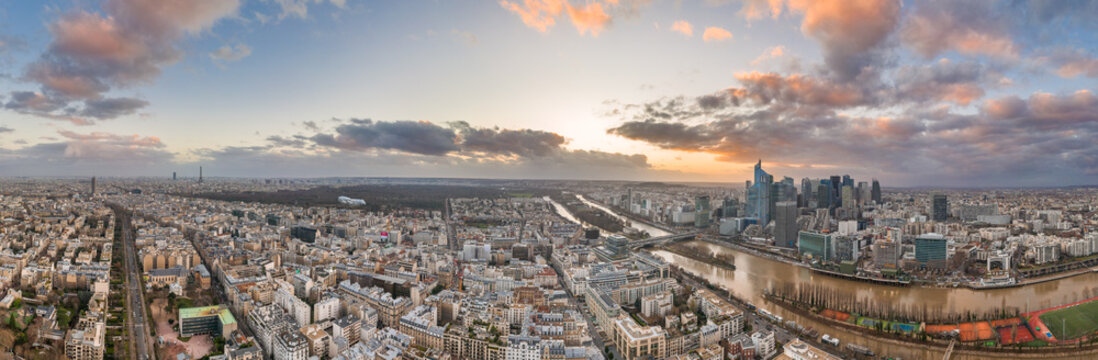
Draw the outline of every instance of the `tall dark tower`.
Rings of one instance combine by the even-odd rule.
[[[871,194],[872,201],[877,202],[875,203],[882,204],[882,197],[880,185],[877,179],[872,179]]]
[[[176,172],[173,172],[172,177],[172,178],[174,182],[177,178],[177,176]]]
[[[203,182],[203,175],[202,168],[200,165],[200,169],[198,182],[201,183]]]
[[[94,196],[96,192],[96,177],[93,176],[91,180],[91,195],[93,195]]]

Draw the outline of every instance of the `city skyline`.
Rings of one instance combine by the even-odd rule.
[[[796,179],[846,173],[858,179],[878,178],[889,186],[960,187],[1098,185],[1098,100],[1092,90],[1098,69],[1093,31],[1098,4],[1057,2],[732,1],[705,2],[534,0],[469,3],[366,3],[352,0],[267,2],[228,0],[188,1],[106,0],[33,2],[0,1],[0,172],[7,176],[188,176],[201,165],[209,177],[419,177],[638,180],[738,183],[751,178],[751,165],[761,158],[769,171]]]

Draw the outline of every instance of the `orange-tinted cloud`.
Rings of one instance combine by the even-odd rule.
[[[703,33],[703,37],[704,41],[708,42],[721,41],[729,39],[733,36],[729,31],[719,27],[707,27]]]
[[[765,49],[763,53],[758,57],[751,62],[752,65],[756,65],[764,61],[771,59],[778,58],[784,56],[785,50],[784,46],[775,46]]]
[[[1039,58],[1039,60],[1049,64],[1059,76],[1066,78],[1076,77],[1081,75],[1089,77],[1098,77],[1098,58],[1094,57],[1082,49],[1078,49],[1058,48],[1053,50],[1049,56]]]
[[[867,67],[873,66],[879,60],[867,53],[878,47],[892,32],[900,20],[900,2],[895,0],[747,0],[739,13],[748,20],[760,18],[767,14],[776,19],[787,8],[790,13],[803,15],[801,29],[803,33],[817,40],[823,46],[825,61],[830,68],[845,79],[851,79]]]
[[[550,28],[555,25],[555,18],[561,14],[564,9],[566,2],[563,0],[524,0],[522,7],[517,3],[504,0],[499,2],[501,6],[519,15],[524,23],[524,24],[541,32],[546,32]]]
[[[678,32],[684,35],[689,37],[693,35],[693,26],[688,22],[683,20],[679,20],[674,22],[671,27],[671,31]]]
[[[620,5],[620,0],[591,1],[583,5],[574,6],[566,0],[523,0],[522,4],[506,0],[501,0],[500,5],[504,8],[518,15],[526,25],[540,32],[546,32],[556,24],[556,19],[563,14],[566,14],[577,30],[582,35],[590,34],[596,36],[607,26],[612,22],[612,17],[606,12],[607,8]]]
[[[1005,24],[988,19],[987,14],[992,12],[989,3],[965,1],[940,6],[922,4],[906,19],[899,36],[903,43],[925,57],[930,58],[949,50],[969,55],[984,55],[1005,58],[1015,58],[1018,54],[1018,48],[1011,37]]]
[[[762,18],[767,11],[771,17],[776,19],[781,15],[783,7],[783,0],[745,0],[740,12],[747,20],[750,20]]]
[[[865,104],[867,100],[861,89],[849,83],[835,83],[807,76],[796,74],[785,76],[775,73],[749,72],[734,75],[743,86],[743,90],[735,93],[762,104],[768,104],[775,101],[814,105],[823,105],[835,107],[845,107],[856,106]]]
[[[53,40],[47,49],[37,60],[27,64],[24,74],[26,80],[37,83],[41,88],[40,95],[52,98],[47,103],[68,105],[73,102],[84,101],[83,107],[63,106],[48,112],[39,111],[23,102],[9,103],[5,107],[16,111],[52,119],[65,119],[79,124],[89,122],[72,116],[79,114],[100,119],[129,114],[148,104],[141,100],[126,98],[107,99],[103,96],[114,88],[131,86],[150,82],[160,74],[162,68],[183,58],[183,50],[176,45],[186,34],[196,34],[211,27],[218,20],[234,14],[239,6],[239,0],[202,0],[180,1],[148,0],[106,0],[102,6],[104,15],[77,10],[63,14],[48,27]]]
[[[611,17],[605,13],[601,4],[597,2],[592,2],[580,7],[574,7],[569,4],[566,6],[569,17],[576,28],[581,35],[590,32],[592,36],[598,36],[599,32],[611,22]]]

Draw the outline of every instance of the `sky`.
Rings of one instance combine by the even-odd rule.
[[[377,176],[743,182],[759,159],[771,174],[796,178],[849,174],[859,180],[880,179],[884,186],[1050,186],[1098,184],[1098,98],[1095,93],[1098,1],[708,0],[704,1],[610,0],[399,1],[313,0],[0,0],[0,176],[196,176],[200,165],[207,176],[256,177]]]

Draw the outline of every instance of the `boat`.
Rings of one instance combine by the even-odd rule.
[[[873,351],[866,347],[861,345],[851,343],[846,345],[847,349],[856,354],[869,357],[874,357],[875,355]]]

